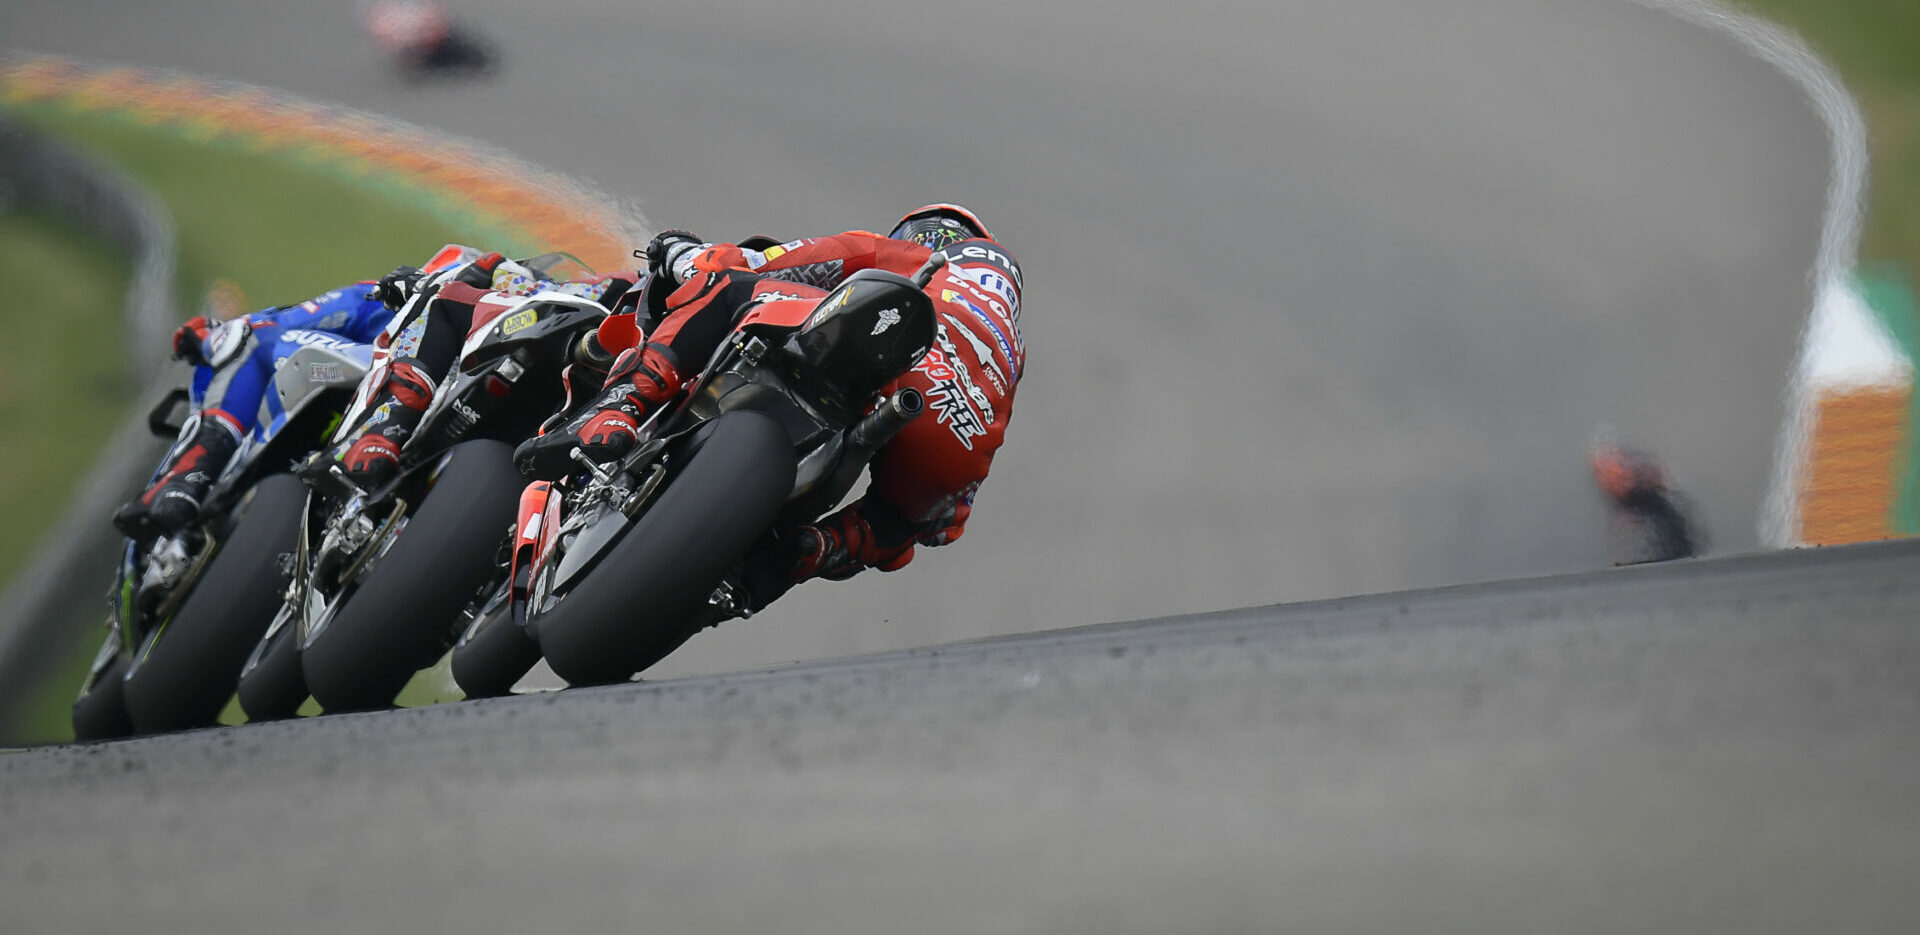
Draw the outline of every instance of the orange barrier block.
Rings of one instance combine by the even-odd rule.
[[[1905,387],[1871,387],[1837,392],[1827,390],[1819,395],[1815,427],[1801,501],[1801,537],[1810,544],[1827,545],[1883,539],[1896,535],[1892,524],[1899,479],[1903,472],[1911,390]]]

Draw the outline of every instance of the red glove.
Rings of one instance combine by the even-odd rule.
[[[194,316],[181,325],[172,336],[173,359],[189,361],[193,365],[203,365],[207,363],[203,352],[204,343],[215,323],[204,316]]]

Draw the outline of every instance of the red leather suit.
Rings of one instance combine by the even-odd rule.
[[[913,542],[941,546],[961,537],[975,496],[1004,437],[1026,356],[1019,328],[1021,270],[1010,254],[995,241],[975,238],[944,247],[949,263],[926,287],[939,320],[934,348],[886,391],[912,385],[926,396],[928,412],[908,425],[874,460],[870,490],[858,509],[873,525],[886,559],[876,565],[891,570],[910,561]],[[732,328],[736,312],[748,301],[778,292],[788,297],[819,296],[859,270],[875,268],[912,276],[934,252],[926,247],[864,231],[852,231],[755,250],[722,243],[688,256],[674,271],[684,284],[667,299],[668,315],[647,339],[647,356],[684,374],[683,366],[703,363]]]

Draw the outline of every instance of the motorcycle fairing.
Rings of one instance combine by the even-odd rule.
[[[437,390],[412,437],[402,449],[403,468],[417,457],[424,457],[466,437],[475,426],[486,422],[488,435],[504,439],[523,437],[537,430],[549,411],[565,397],[566,384],[556,380],[551,401],[532,388],[546,383],[520,384],[526,373],[564,370],[573,336],[605,319],[607,311],[593,301],[558,293],[540,293],[503,310],[467,338],[459,366]],[[525,423],[516,418],[495,426],[491,418],[502,412],[530,412],[537,410],[541,417]]]
[[[756,303],[741,320],[736,328],[743,329],[761,325],[785,329],[796,329],[804,326],[808,318],[824,300],[804,299],[785,299],[773,301]]]
[[[536,481],[527,485],[520,497],[509,569],[509,600],[515,622],[524,626],[530,584],[541,560],[552,546],[548,533],[559,525],[561,499],[552,496],[552,482]]]
[[[880,270],[864,270],[853,275],[827,296],[788,344],[787,350],[796,355],[808,371],[829,374],[856,397],[868,398],[924,357],[934,342],[936,321],[931,299],[908,278]]]
[[[271,392],[265,395],[254,436],[262,442],[285,426],[288,420],[323,390],[336,388],[350,390],[355,389],[371,367],[372,347],[336,339],[328,341],[304,340],[296,336],[309,333],[288,331],[300,343],[277,362]]]
[[[543,292],[508,304],[485,301],[476,305],[474,322],[461,351],[461,369],[470,369],[490,359],[511,353],[518,348],[540,344],[556,332],[577,330],[586,320],[603,321],[608,315],[607,309],[590,300],[557,292]],[[486,316],[482,318],[482,306],[486,306]]]

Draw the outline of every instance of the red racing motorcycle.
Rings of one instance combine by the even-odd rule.
[[[523,491],[505,586],[453,649],[454,678],[470,698],[504,694],[543,656],[558,675],[573,685],[621,682],[659,661],[704,627],[755,611],[746,565],[753,550],[833,509],[852,489],[875,454],[925,408],[920,392],[908,387],[886,395],[881,391],[928,353],[937,334],[933,304],[922,290],[946,260],[938,254],[912,278],[874,269],[857,273],[821,299],[773,299],[749,308],[700,374],[642,424],[633,451],[605,467],[574,451],[580,472],[557,482],[535,482]]]

